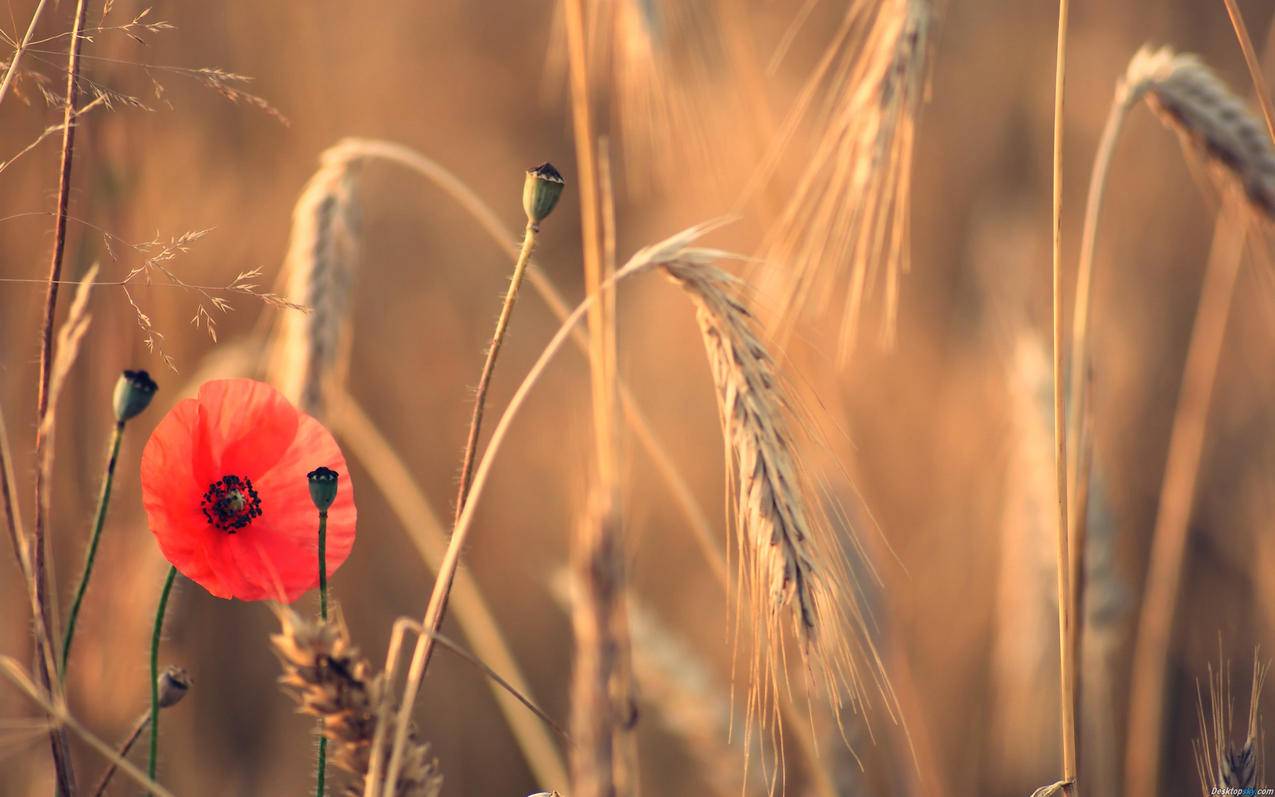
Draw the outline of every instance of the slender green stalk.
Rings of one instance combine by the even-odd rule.
[[[114,474],[123,436],[125,422],[117,422],[114,428],[107,465],[84,567],[69,614],[62,645],[59,672],[59,676],[64,679],[77,620],[91,575],[111,495]]]
[[[320,616],[325,622],[328,618],[327,579],[326,566],[326,542],[327,510],[319,510],[318,546],[318,561],[320,592]],[[327,737],[322,734],[324,721],[320,720],[320,735],[318,753],[316,784],[316,797],[322,797],[325,793],[326,763]]]
[[[164,583],[154,623],[150,655],[151,704],[148,774],[151,780],[156,780],[159,731],[159,681],[158,662],[159,648],[167,605],[177,571],[175,567],[170,567]]]

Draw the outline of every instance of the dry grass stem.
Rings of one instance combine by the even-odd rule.
[[[335,398],[332,422],[347,449],[360,461],[394,513],[427,567],[438,573],[445,557],[447,539],[444,527],[403,460],[353,397],[343,393]],[[463,569],[456,573],[451,599],[455,616],[478,657],[505,675],[519,694],[530,695],[532,691],[496,620],[472,575]],[[529,716],[509,693],[492,684],[493,695],[529,766],[540,782],[547,784],[566,784],[567,772],[561,752],[542,724]]]
[[[1126,746],[1126,793],[1133,797],[1149,797],[1157,793],[1167,670],[1172,651],[1171,641],[1200,463],[1214,385],[1243,249],[1245,217],[1231,202],[1219,214],[1190,337],[1170,433],[1132,659],[1132,678]]]
[[[0,82],[0,102],[3,102],[19,71],[19,65],[23,55],[30,43],[35,30],[47,4],[47,0],[40,0],[32,13],[31,20],[27,29],[9,61],[3,78]]]
[[[1271,99],[1266,87],[1261,66],[1242,15],[1235,0],[1223,0],[1243,55],[1261,108],[1267,131],[1271,139],[1275,141],[1275,109],[1272,109]]]
[[[309,621],[284,608],[279,608],[281,633],[271,638],[284,669],[280,682],[298,700],[301,712],[320,718],[325,736],[331,741],[329,754],[333,763],[360,779],[344,793],[353,797],[364,794],[363,786],[372,763],[373,737],[379,725],[391,716],[384,706],[393,702],[387,690],[391,688],[384,677],[372,674],[370,665],[350,642],[344,624],[339,620],[327,623]],[[409,730],[404,747],[403,762],[387,793],[391,797],[437,797],[441,790],[442,777],[429,751],[429,745],[416,739],[414,732]]]
[[[1065,413],[1062,236],[1062,164],[1066,62],[1069,0],[1059,0],[1059,13],[1055,79],[1052,193],[1052,281],[1054,433],[1057,517],[1057,591],[1060,650],[1060,708],[1062,776],[1065,794],[1074,797],[1078,790],[1076,760],[1076,667],[1073,623],[1078,621],[1074,589],[1069,575],[1072,565],[1069,544],[1070,526],[1068,520],[1069,499],[1068,486],[1067,421]]]
[[[69,728],[94,750],[124,772],[128,777],[155,797],[174,797],[172,793],[148,777],[141,770],[119,754],[108,744],[95,735],[69,713],[63,701],[50,697],[48,692],[36,685],[22,667],[12,658],[0,655],[0,673],[48,714],[55,728]]]
[[[46,417],[49,409],[49,394],[53,353],[53,334],[66,238],[76,126],[73,122],[78,101],[78,80],[84,27],[87,13],[87,0],[78,0],[68,50],[67,78],[64,105],[63,134],[59,173],[54,235],[40,338],[39,372],[37,390],[35,450],[36,473],[34,481],[34,581],[42,621],[52,640],[58,635],[49,610],[47,563],[49,544],[47,537],[45,510],[48,500],[45,478]],[[65,730],[59,727],[52,730],[50,736],[58,786],[64,794],[73,795],[77,786]],[[46,690],[52,693],[53,675],[44,657],[38,658],[40,678]]]

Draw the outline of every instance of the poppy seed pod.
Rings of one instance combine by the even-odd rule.
[[[326,512],[335,500],[338,489],[338,473],[325,467],[320,467],[307,474],[310,494],[315,507],[321,512]]]
[[[186,669],[169,666],[160,676],[158,680],[159,690],[159,708],[168,708],[179,702],[187,694],[192,682]]]
[[[140,414],[148,407],[158,388],[146,370],[124,370],[114,389],[113,404],[117,422],[124,423]]]
[[[565,180],[552,164],[547,162],[527,171],[524,185],[523,206],[529,222],[536,226],[553,211],[565,186]]]

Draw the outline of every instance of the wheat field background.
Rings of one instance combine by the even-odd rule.
[[[1060,778],[1050,365],[1050,159],[1057,8],[1051,4],[951,0],[937,4],[911,170],[910,272],[901,278],[894,345],[877,341],[886,305],[877,291],[864,302],[863,334],[843,362],[838,310],[802,316],[777,358],[824,433],[805,459],[844,511],[863,550],[841,538],[908,731],[881,711],[845,720],[853,754],[821,724],[821,761],[841,794],[1019,796]],[[558,165],[568,187],[540,233],[534,260],[574,305],[584,293],[577,166],[560,10],[550,2],[156,3],[148,18],[174,26],[139,36],[103,29],[84,45],[86,79],[151,107],[96,107],[79,121],[63,277],[77,281],[97,262],[101,281],[122,279],[141,257],[102,235],[138,242],[209,230],[170,265],[189,284],[220,286],[257,267],[265,290],[276,284],[288,245],[292,209],[324,150],[347,136],[400,142],[444,166],[487,202],[518,244],[523,171],[546,160]],[[1082,792],[1122,794],[1132,651],[1176,398],[1219,202],[1211,183],[1151,111],[1131,112],[1113,162],[1096,259],[1091,349],[1093,474],[1090,538],[1102,540],[1101,609],[1081,680],[1110,690],[1080,713]],[[251,370],[265,360],[264,334],[287,311],[241,295],[215,317],[217,342],[190,323],[199,297],[159,284],[129,287],[177,369],[146,348],[137,312],[120,286],[93,289],[91,328],[57,411],[50,519],[55,601],[65,609],[83,556],[111,426],[110,394],[121,368],[147,368],[161,386],[152,410],[127,426],[109,519],[66,690],[71,714],[112,744],[124,736],[148,702],[147,643],[166,565],[146,527],[136,466],[150,429],[199,379]],[[774,175],[740,204],[850,2],[817,1],[774,68],[767,65],[806,4],[771,0],[646,2],[667,25],[652,41],[671,52],[654,96],[689,96],[685,116],[652,124],[649,141],[604,112],[597,124],[611,135],[618,259],[694,224],[730,215],[706,245],[760,258],[825,130],[808,119],[783,152]],[[449,195],[404,169],[372,162],[359,171],[359,267],[350,295],[352,342],[345,385],[402,457],[440,518],[450,520],[475,383],[513,260]],[[1234,742],[1242,742],[1254,649],[1275,650],[1275,275],[1260,232],[1239,273],[1212,400],[1167,667],[1159,795],[1196,795],[1197,686],[1224,660],[1235,682]],[[461,564],[481,589],[540,707],[563,724],[571,718],[572,618],[554,590],[590,491],[592,439],[588,361],[566,350],[536,388],[497,460]],[[162,657],[191,671],[191,694],[165,714],[161,782],[179,795],[283,795],[311,790],[314,726],[278,688],[279,664],[267,641],[279,622],[262,604],[219,600],[190,583],[178,583]],[[744,670],[731,667],[735,598],[714,578],[669,490],[643,449],[627,435],[618,446],[629,596],[704,667],[707,705],[735,705],[735,737],[714,736],[740,784],[728,790],[668,719],[669,693],[637,676],[640,792],[667,795],[756,792],[744,772]],[[1063,160],[1063,258],[1074,276],[1089,171],[1117,81],[1143,43],[1196,53],[1242,98],[1253,88],[1222,2],[1076,3],[1071,8]],[[727,533],[722,444],[712,381],[692,308],[668,280],[636,277],[617,290],[618,369],[722,539]],[[0,392],[23,512],[31,513],[38,340],[57,183],[59,133],[0,172]],[[520,796],[570,785],[541,782],[517,745],[480,671],[440,649],[413,714],[445,777],[443,794]],[[358,543],[330,585],[356,645],[380,666],[395,617],[420,617],[435,579],[361,461],[350,456],[360,509]],[[8,682],[0,686],[0,796],[54,793],[42,713]],[[488,399],[493,421],[559,325],[539,297],[523,288]],[[0,162],[16,154],[61,118],[29,75],[0,106]],[[0,652],[30,667],[34,648],[25,585],[6,542],[0,571]],[[25,65],[59,95],[74,2],[46,9]],[[255,78],[248,87],[288,121],[165,67],[216,67]],[[762,283],[785,263],[733,264],[764,322],[785,309]],[[9,59],[37,3],[12,0],[0,16],[0,61]],[[817,779],[787,739],[784,790],[813,795]],[[1239,2],[1258,50],[1271,52],[1272,7]],[[599,66],[599,106],[622,107],[625,82]],[[81,780],[95,781],[103,759],[73,739]],[[119,0],[103,25],[124,24],[147,5]],[[452,615],[443,633],[465,639]],[[90,2],[90,29],[104,9]]]

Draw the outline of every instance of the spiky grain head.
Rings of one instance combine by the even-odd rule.
[[[272,356],[272,380],[290,400],[311,414],[321,415],[333,389],[344,381],[350,342],[350,297],[354,284],[360,250],[357,178],[362,160],[357,150],[342,143],[323,152],[319,167],[302,192],[294,208],[289,246],[285,261],[287,301],[310,308],[310,313],[284,313]]]
[[[788,675],[784,648],[787,626],[800,649],[807,674],[839,711],[848,701],[856,712],[870,700],[869,688],[874,687],[890,713],[897,711],[897,704],[868,629],[868,623],[832,520],[798,454],[799,407],[789,396],[768,349],[758,334],[752,314],[740,298],[740,280],[712,264],[730,254],[690,246],[710,225],[693,228],[638,253],[620,273],[658,267],[683,289],[693,303],[716,386],[723,433],[726,442],[736,544],[756,650],[750,661],[751,690],[747,719],[775,727],[780,687]]]
[[[796,103],[781,140],[788,140],[808,119],[819,131],[812,154],[804,160],[788,202],[767,236],[766,258],[785,267],[769,281],[778,294],[778,316],[772,327],[785,335],[801,315],[819,316],[831,309],[841,319],[840,355],[845,358],[854,346],[867,296],[883,291],[882,337],[891,340],[895,326],[901,274],[909,268],[910,181],[916,125],[925,98],[931,35],[935,13],[931,0],[892,0],[873,2],[849,2],[841,25]],[[832,306],[837,293],[845,297],[838,307]],[[814,107],[828,109],[817,116]]]
[[[349,797],[360,797],[371,762],[371,749],[377,724],[390,715],[384,677],[372,673],[370,665],[350,642],[347,629],[339,619],[333,622],[307,621],[287,608],[278,608],[282,631],[271,639],[284,670],[279,682],[298,700],[301,712],[320,718],[324,735],[332,742],[330,752],[333,762],[359,779],[346,792]],[[442,777],[426,743],[419,741],[414,733],[409,735],[404,762],[393,792],[397,797],[437,797],[441,789]]]
[[[1144,46],[1131,60],[1120,90],[1125,102],[1132,104],[1144,97],[1172,129],[1176,131],[1190,147],[1200,152],[1214,169],[1238,183],[1255,211],[1268,219],[1275,218],[1275,149],[1264,125],[1213,71],[1195,55],[1175,53],[1169,48],[1152,49]]]
[[[1223,659],[1216,670],[1210,665],[1208,673],[1209,710],[1206,717],[1204,698],[1197,685],[1197,717],[1201,734],[1192,742],[1202,795],[1218,794],[1220,789],[1236,789],[1238,793],[1261,786],[1265,778],[1264,737],[1261,726],[1260,699],[1271,664],[1260,660],[1260,651],[1255,651],[1249,699],[1249,709],[1243,742],[1236,744],[1231,741],[1234,708],[1229,667]]]

